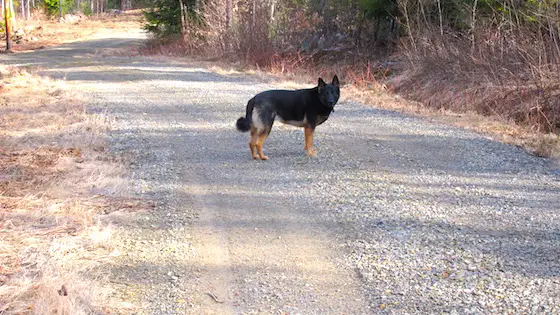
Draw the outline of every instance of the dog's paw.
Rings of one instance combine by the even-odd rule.
[[[316,151],[314,150],[308,150],[307,153],[308,156],[311,157],[316,157],[317,155]]]
[[[269,157],[267,156],[261,156],[260,159],[263,160],[269,160]]]

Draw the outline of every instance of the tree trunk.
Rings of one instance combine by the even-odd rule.
[[[478,0],[474,0],[472,11],[471,30],[471,54],[474,54],[475,50],[475,36],[476,20],[476,16],[477,4]]]
[[[229,32],[229,30],[231,26],[231,0],[226,0],[226,28]]]
[[[408,12],[408,0],[400,0],[400,4],[403,11],[407,27],[408,33],[412,46],[415,52],[417,50],[414,36],[411,28],[409,15]]]
[[[381,17],[377,17],[376,20],[376,25],[374,35],[374,43],[377,44],[379,39],[379,34],[381,26]]]
[[[270,23],[272,24],[274,20],[274,16],[275,10],[276,1],[272,1],[271,3],[270,14]]]
[[[253,0],[252,7],[252,29],[254,32],[255,27],[256,11],[256,0]]]
[[[439,0],[437,1],[439,14],[439,18],[440,34],[442,38],[443,36],[443,19],[442,15],[441,0]]]
[[[4,10],[5,23],[6,43],[6,51],[10,52],[12,51],[11,32],[10,16],[9,11],[10,13],[11,5],[10,0],[6,0]]]
[[[183,35],[185,34],[186,26],[185,8],[185,6],[183,2],[183,0],[179,0],[180,8],[181,27],[181,34]]]

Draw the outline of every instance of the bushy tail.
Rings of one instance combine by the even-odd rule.
[[[241,131],[242,132],[246,132],[250,130],[251,126],[251,120],[254,104],[254,100],[252,99],[248,102],[246,110],[246,116],[244,117],[239,118],[236,123],[237,130]]]
[[[238,119],[236,124],[237,130],[238,130],[242,132],[246,132],[250,130],[250,123],[251,123],[250,119],[243,117],[242,117]]]

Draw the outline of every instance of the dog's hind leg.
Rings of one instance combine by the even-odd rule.
[[[258,154],[259,158],[262,160],[268,160],[269,158],[263,154],[263,149],[264,142],[268,136],[269,132],[266,132],[266,131],[260,134],[259,133],[256,143],[256,147]]]
[[[253,158],[254,159],[258,159],[259,157],[257,154],[257,150],[256,146],[258,139],[257,129],[255,128],[251,128],[250,132],[251,136],[249,143],[250,151]]]
[[[316,152],[313,148],[313,139],[314,129],[308,126],[306,127],[305,128],[305,149],[307,153],[310,157],[314,157],[316,156]]]

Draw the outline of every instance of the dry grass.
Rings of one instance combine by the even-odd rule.
[[[2,80],[0,99],[0,314],[30,313],[35,314],[88,314],[103,311],[102,306],[106,305],[106,291],[100,286],[99,277],[104,275],[90,273],[94,267],[108,263],[116,254],[111,243],[112,228],[100,222],[100,215],[119,210],[136,210],[150,205],[142,201],[127,198],[127,184],[123,178],[124,168],[121,159],[107,153],[104,133],[111,122],[99,116],[87,114],[81,102],[67,92],[63,82],[42,78],[28,72],[11,68],[1,67]]]
[[[35,41],[26,41],[19,44],[13,43],[13,51],[18,52],[34,50],[72,42],[108,37],[106,35],[116,31],[120,33],[135,31],[141,27],[143,22],[143,16],[140,10],[130,10],[123,14],[119,15],[104,14],[98,17],[94,16],[90,17],[83,16],[79,21],[72,23],[62,23],[55,19],[49,19],[37,12],[32,20],[22,20],[18,21],[18,28],[30,30],[29,35],[34,36],[39,40]],[[5,41],[0,42],[0,51],[5,51]]]

